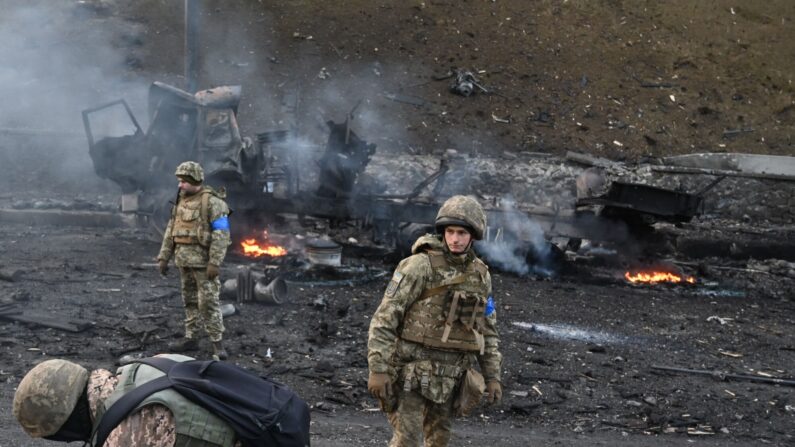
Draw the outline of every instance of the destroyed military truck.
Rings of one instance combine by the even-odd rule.
[[[177,191],[173,168],[186,159],[202,163],[208,185],[226,188],[236,229],[248,225],[253,227],[277,214],[289,214],[327,219],[333,225],[345,223],[359,226],[363,230],[371,230],[373,242],[389,247],[408,246],[420,234],[431,230],[438,207],[444,198],[436,197],[439,188],[433,189],[430,200],[419,196],[435,182],[440,187],[449,167],[442,159],[439,169],[404,195],[383,195],[384,186],[363,173],[377,147],[361,139],[352,129],[355,106],[342,123],[327,121],[329,133],[325,147],[317,160],[305,160],[293,155],[298,145],[294,130],[279,130],[257,134],[255,141],[241,136],[236,117],[241,91],[240,86],[223,86],[192,93],[156,81],[148,91],[148,128],[144,131],[126,101],[120,100],[82,111],[91,156],[97,174],[118,184],[122,190],[122,211],[141,214],[161,233]],[[105,127],[119,127],[120,123],[105,118],[114,111],[122,114],[129,123],[130,133],[125,135],[102,135]],[[544,229],[568,228],[554,217],[538,216],[539,223]],[[518,211],[486,210],[492,222],[500,222]],[[311,174],[316,176],[310,190],[305,177]],[[496,232],[508,238],[512,235]]]
[[[97,174],[118,184],[122,190],[122,210],[146,216],[161,230],[175,196],[174,167],[186,160],[196,160],[204,167],[207,184],[225,187],[228,195],[227,201],[239,219],[254,220],[258,217],[281,213],[308,215],[339,221],[361,219],[378,225],[388,219],[390,229],[400,218],[390,203],[375,204],[379,198],[370,194],[381,189],[369,182],[366,192],[357,189],[358,181],[377,146],[361,140],[351,128],[353,110],[342,124],[327,121],[329,133],[325,151],[319,159],[309,163],[319,166],[317,187],[310,191],[302,191],[300,184],[306,174],[307,161],[290,157],[295,146],[293,130],[279,130],[257,134],[256,141],[241,136],[236,117],[241,91],[240,86],[221,86],[192,94],[164,83],[154,82],[149,90],[148,101],[149,126],[145,131],[125,100],[119,100],[83,111],[83,121],[89,144],[89,151]],[[100,135],[105,127],[120,128],[119,122],[109,122],[103,115],[109,115],[120,110],[128,121],[132,133],[120,136]]]
[[[253,188],[256,173],[251,171],[258,166],[257,156],[250,139],[241,137],[236,116],[241,90],[240,86],[224,86],[201,91],[193,94],[156,81],[150,86],[148,98],[149,127],[143,130],[128,104],[123,99],[83,111],[83,121],[89,144],[89,151],[97,174],[118,184],[122,190],[124,211],[156,214],[175,192],[174,168],[182,161],[193,160],[200,162],[205,169],[209,183],[223,185],[230,190],[243,191]],[[131,135],[99,137],[103,131],[94,121],[102,123],[101,114],[123,107],[130,122],[128,127],[135,131]]]
[[[376,147],[360,138],[352,129],[355,106],[342,123],[327,121],[329,134],[323,153],[315,160],[301,158],[302,149],[294,129],[258,133],[255,140],[241,136],[237,121],[237,112],[241,91],[241,86],[223,86],[192,93],[155,81],[148,94],[148,129],[142,129],[126,101],[120,100],[83,111],[83,118],[91,155],[97,174],[118,184],[122,190],[122,210],[144,216],[158,232],[162,232],[176,194],[174,168],[183,161],[193,160],[203,164],[208,185],[226,188],[235,229],[262,228],[261,224],[281,213],[327,219],[332,226],[344,223],[372,232],[372,241],[387,247],[406,248],[419,235],[431,230],[439,205],[446,198],[439,195],[449,167],[443,157],[437,170],[406,194],[385,195],[377,179],[366,177],[365,170]],[[514,209],[486,209],[491,228],[481,245],[490,244],[534,265],[555,251],[543,238],[560,237],[620,242],[626,236],[619,226],[641,220],[645,224],[661,219],[678,221],[687,220],[700,211],[700,198],[681,193],[664,203],[660,202],[660,194],[670,196],[674,192],[638,185],[613,183],[607,195],[579,200],[577,205],[597,205],[616,210],[616,216],[587,213],[548,213]],[[104,128],[101,115],[120,110],[129,122],[130,134],[99,137]]]

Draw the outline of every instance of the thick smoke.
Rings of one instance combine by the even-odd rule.
[[[528,217],[528,215],[516,209],[516,203],[510,198],[503,198],[502,203],[502,213],[490,215],[489,227],[484,239],[476,244],[476,250],[483,256],[487,263],[501,270],[515,273],[521,275],[534,274],[540,276],[549,277],[556,274],[551,244],[545,239],[543,230],[539,224]]]
[[[116,35],[129,36],[126,40],[115,39],[101,31],[106,27],[96,26],[98,21],[107,20],[108,10],[92,6],[91,2],[59,1],[4,1],[0,25],[0,61],[0,91],[3,101],[0,111],[0,132],[3,136],[0,146],[0,175],[6,188],[24,190],[29,183],[39,187],[50,187],[55,191],[65,192],[110,186],[94,176],[82,123],[81,110],[122,96],[143,97],[144,85],[126,76],[133,57],[137,24],[120,21],[115,27]]]

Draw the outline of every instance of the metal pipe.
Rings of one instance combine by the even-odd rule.
[[[765,377],[754,376],[748,375],[732,374],[714,370],[699,370],[665,366],[653,365],[650,367],[655,370],[710,376],[724,380],[728,379],[749,381],[753,382],[773,384],[788,386],[795,386],[795,380],[787,378]]]

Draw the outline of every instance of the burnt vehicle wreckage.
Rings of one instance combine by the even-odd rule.
[[[280,214],[327,219],[332,227],[344,222],[356,224],[361,230],[372,230],[372,242],[404,253],[415,237],[430,231],[439,205],[445,197],[439,195],[451,168],[444,157],[440,159],[438,169],[405,194],[379,194],[386,189],[374,179],[363,174],[377,147],[361,138],[352,128],[357,104],[342,123],[327,121],[329,133],[323,154],[316,162],[319,171],[314,189],[306,189],[305,173],[315,168],[294,154],[298,135],[295,129],[258,133],[255,139],[242,136],[236,119],[241,92],[240,86],[221,86],[192,94],[164,83],[154,82],[149,89],[149,129],[143,130],[127,102],[122,99],[83,111],[83,119],[96,174],[118,184],[122,190],[122,211],[140,216],[161,232],[173,201],[173,167],[183,160],[195,160],[204,166],[208,184],[225,187],[236,224],[247,229]],[[525,225],[515,222],[529,222],[548,239],[553,237],[568,238],[576,244],[583,239],[621,244],[631,233],[642,238],[655,222],[686,222],[702,212],[704,194],[725,177],[719,177],[700,192],[693,194],[639,184],[613,181],[601,196],[591,192],[578,199],[576,209],[572,211],[524,209],[513,207],[486,207],[490,226],[478,250],[488,259],[491,245],[508,245],[530,265],[540,264],[537,273],[550,273],[561,257],[557,247],[548,243],[533,243]],[[118,106],[124,109],[134,130],[132,135],[97,137],[98,132],[93,123],[95,116]],[[631,231],[615,231],[619,226]]]

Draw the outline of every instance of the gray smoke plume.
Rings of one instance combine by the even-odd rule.
[[[97,24],[111,19],[107,10],[93,7],[88,2],[31,0],[27,1],[2,1],[3,13],[0,17],[0,58],[3,62],[0,68],[0,95],[4,99],[0,111],[0,176],[5,188],[23,191],[29,186],[42,187],[50,186],[54,190],[65,193],[82,191],[88,188],[107,191],[109,185],[94,176],[82,123],[81,110],[122,96],[123,92],[134,90],[142,94],[132,96],[145,97],[145,84],[126,76],[133,60],[134,37],[140,24],[120,20],[114,27],[114,35],[131,37],[126,40],[113,37]]]
[[[556,274],[551,244],[545,239],[543,230],[539,224],[531,219],[528,215],[516,209],[515,202],[510,198],[503,198],[502,203],[502,213],[494,213],[490,218],[488,230],[483,240],[476,243],[475,248],[489,265],[504,271],[515,273],[521,276],[532,274],[545,277],[550,277]]]

